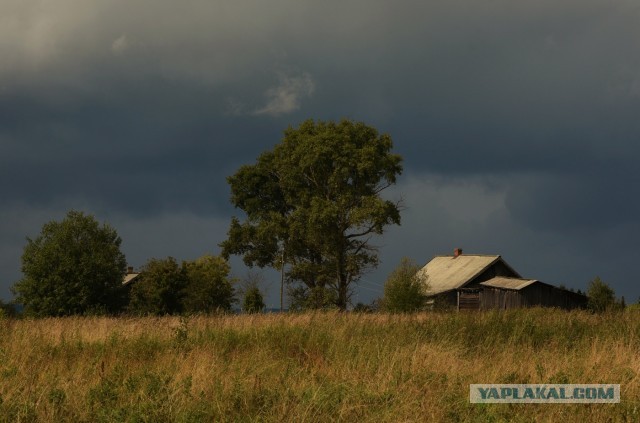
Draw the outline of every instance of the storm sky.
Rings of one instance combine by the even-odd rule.
[[[306,1],[297,0],[177,1],[162,0],[2,0],[0,7],[0,298],[11,299],[10,286],[20,278],[20,258],[26,237],[36,237],[45,222],[60,219],[71,209],[82,210],[116,227],[129,263],[138,268],[150,258],[194,259],[205,253],[217,254],[232,215],[243,215],[231,206],[225,177],[280,141],[284,129],[308,119],[331,120],[346,118],[362,121],[393,137],[396,152],[404,156],[404,172],[397,185],[384,195],[405,202],[402,223],[377,239],[382,265],[362,279],[353,301],[368,302],[381,294],[385,277],[404,255],[423,265],[436,254],[451,254],[456,246],[468,253],[499,254],[524,276],[584,290],[590,280],[599,275],[630,303],[639,300],[640,287],[632,267],[640,255],[640,169],[640,4],[635,0],[488,0],[386,1],[378,0]],[[277,307],[278,277],[266,272],[269,307]],[[247,269],[234,259],[234,274],[243,278]]]

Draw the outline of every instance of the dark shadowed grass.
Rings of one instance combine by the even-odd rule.
[[[516,311],[479,313],[431,313],[408,315],[318,313],[314,314],[145,318],[77,318],[26,320],[0,320],[0,422],[26,421],[113,422],[288,421],[608,421],[640,421],[640,312],[595,315],[583,312],[535,309]],[[469,404],[469,383],[621,383],[622,399],[621,404],[561,405],[534,404],[488,405]]]

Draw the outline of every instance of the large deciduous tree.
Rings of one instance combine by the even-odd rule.
[[[26,313],[37,316],[58,316],[102,312],[117,312],[124,304],[122,282],[126,267],[125,255],[120,251],[121,239],[113,228],[106,224],[100,225],[93,216],[71,210],[61,222],[52,221],[44,225],[39,236],[34,239],[28,238],[22,257],[22,266],[23,278],[13,286],[13,292],[17,295],[16,302],[24,305]]]
[[[247,265],[280,267],[288,264],[288,280],[302,282],[310,292],[332,290],[337,308],[346,309],[353,285],[365,271],[378,265],[377,249],[371,244],[372,236],[382,234],[386,225],[401,223],[398,204],[381,197],[381,192],[396,182],[396,178],[402,171],[400,156],[391,152],[393,145],[390,137],[363,123],[344,120],[337,123],[307,120],[297,128],[290,127],[285,131],[283,140],[271,150],[260,155],[255,164],[241,167],[228,181],[231,187],[232,203],[246,213],[246,220],[232,219],[227,240],[222,243],[223,255],[239,254]]]

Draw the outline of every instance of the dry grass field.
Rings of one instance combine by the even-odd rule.
[[[487,422],[510,421],[523,422],[556,421],[569,422],[640,421],[640,311],[599,315],[555,310],[535,309],[518,311],[477,313],[428,313],[409,315],[330,313],[270,315],[119,318],[0,319],[0,422],[163,422],[254,421]],[[469,404],[470,383],[620,383],[622,401],[617,404]]]

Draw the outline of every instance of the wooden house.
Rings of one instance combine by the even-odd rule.
[[[454,307],[460,310],[502,309],[538,306],[570,309],[584,307],[587,301],[586,296],[533,279],[523,279],[500,255],[486,255],[462,254],[462,249],[455,249],[453,256],[436,256],[419,271],[418,276],[427,284],[427,293],[435,306]]]

